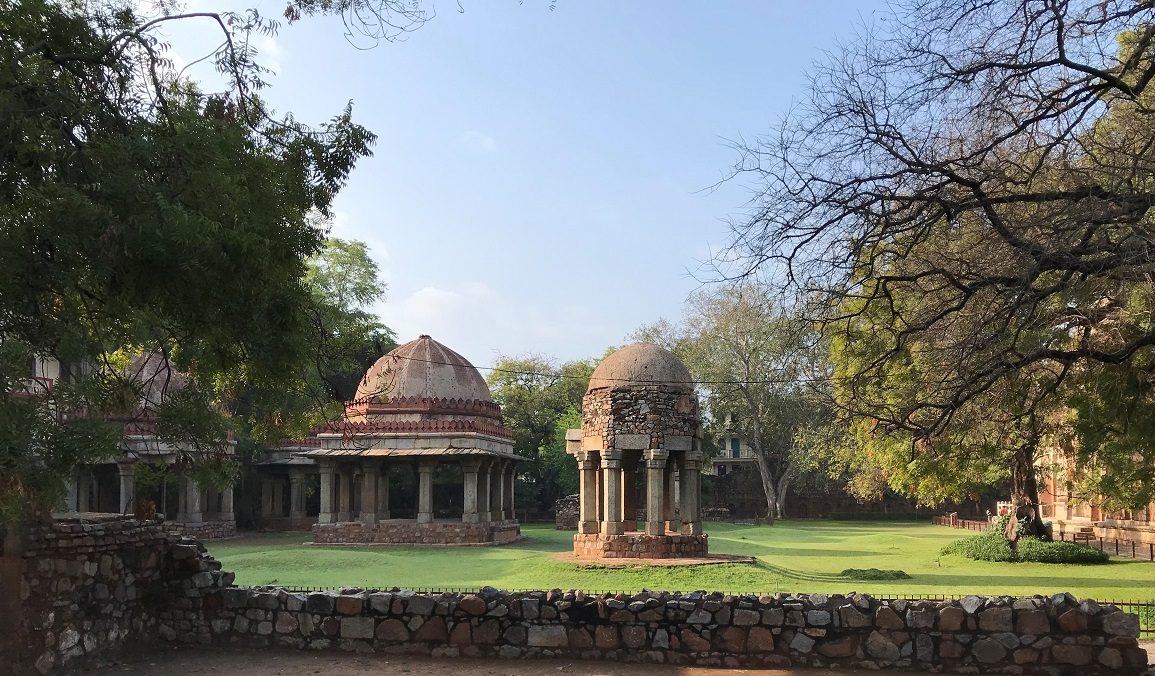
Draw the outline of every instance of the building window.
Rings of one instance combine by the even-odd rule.
[[[739,438],[735,437],[731,438],[730,442],[731,458],[740,458],[740,442]]]
[[[726,466],[724,465],[719,465],[718,468],[718,475],[721,476],[725,476],[726,474]]]

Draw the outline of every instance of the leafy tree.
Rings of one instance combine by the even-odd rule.
[[[1009,475],[1015,499],[1028,504],[1038,525],[1036,478],[1039,450],[1074,431],[1076,458],[1086,484],[1122,506],[1151,500],[1155,453],[1143,411],[1150,402],[1155,340],[1151,204],[1155,204],[1150,81],[1155,77],[1155,5],[1146,1],[912,0],[894,4],[885,21],[869,27],[813,73],[810,98],[772,135],[742,146],[736,173],[752,172],[763,182],[746,215],[734,223],[736,275],[762,269],[784,290],[807,295],[810,320],[832,339],[838,400],[855,422],[857,445],[893,486],[933,502]]]
[[[31,0],[0,0],[0,241],[0,387],[0,419],[5,422],[0,453],[0,518],[10,522],[58,502],[64,478],[78,465],[115,454],[119,429],[106,419],[139,402],[141,385],[125,377],[123,355],[152,353],[185,378],[184,394],[159,407],[157,415],[174,434],[206,433],[204,466],[219,465],[221,408],[244,391],[258,397],[294,385],[303,365],[325,363],[315,329],[319,313],[314,292],[305,281],[308,260],[321,250],[326,234],[314,221],[329,216],[331,204],[357,159],[367,154],[375,136],[352,121],[349,105],[321,127],[309,128],[290,117],[273,119],[256,93],[263,84],[247,38],[274,27],[257,16],[198,13],[145,17],[127,5],[99,1],[80,5]],[[228,91],[211,96],[172,74],[156,30],[166,22],[193,18],[216,22],[226,42],[214,58],[228,80]],[[85,364],[50,389],[28,382],[29,365],[35,356],[54,356],[67,365]],[[294,413],[272,406],[269,417]]]
[[[548,510],[557,499],[569,493],[571,486],[562,484],[564,459],[547,451],[555,443],[560,428],[564,443],[564,428],[559,427],[559,421],[572,421],[573,411],[577,411],[579,426],[581,402],[596,364],[595,360],[573,361],[559,365],[544,357],[531,355],[517,358],[503,356],[498,359],[487,380],[495,401],[501,406],[505,425],[512,430],[514,437],[514,451],[529,461],[523,465],[522,475],[529,493],[527,498],[541,510]]]
[[[786,518],[785,499],[789,482],[808,463],[801,440],[824,425],[828,416],[821,401],[810,388],[823,364],[816,334],[776,302],[763,284],[748,284],[695,293],[688,299],[685,319],[678,325],[665,320],[639,330],[631,337],[666,346],[680,357],[705,393],[706,408],[714,431],[738,430],[753,450],[767,502],[768,518]]]

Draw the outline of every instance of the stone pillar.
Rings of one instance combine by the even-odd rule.
[[[477,507],[478,521],[483,523],[491,521],[492,514],[491,499],[491,483],[490,479],[493,471],[493,462],[488,459],[482,459],[480,463],[477,478]]]
[[[516,504],[515,500],[516,496],[517,460],[510,460],[507,478],[508,485],[507,498],[507,508],[508,518],[512,520],[516,520]]]
[[[134,462],[119,462],[118,465],[120,489],[119,497],[120,511],[123,513],[134,513],[135,491],[134,478],[133,474]]]
[[[637,493],[636,489],[637,467],[640,460],[636,451],[625,451],[623,455],[623,463],[621,475],[622,514],[621,519],[625,531],[638,531],[637,518]]]
[[[378,500],[378,521],[391,519],[389,504],[390,495],[389,476],[389,465],[387,461],[382,463],[379,479]]]
[[[78,511],[77,490],[77,483],[73,480],[66,482],[65,510],[69,512],[74,512]]]
[[[666,464],[664,491],[664,516],[666,530],[676,533],[680,531],[681,525],[677,509],[676,500],[677,495],[676,486],[676,476],[678,469],[678,461],[684,453],[671,452]]]
[[[263,517],[268,518],[273,516],[273,494],[272,481],[269,479],[263,479],[261,482],[261,513]]]
[[[601,473],[604,486],[604,519],[601,523],[601,532],[605,535],[619,535],[624,533],[624,526],[621,515],[622,501],[622,464],[621,451],[614,449],[610,449],[603,452],[601,462],[602,469]]]
[[[431,460],[421,460],[418,464],[418,500],[417,523],[429,523],[433,521],[433,474],[435,462]]]
[[[90,511],[89,491],[89,485],[90,481],[87,475],[82,474],[78,477],[77,486],[76,499],[78,512],[86,512]]]
[[[202,491],[198,484],[193,480],[187,477],[182,477],[181,482],[182,489],[181,496],[183,498],[181,514],[178,520],[184,523],[200,523],[204,521],[203,508]]]
[[[230,485],[222,491],[221,509],[218,515],[218,520],[225,522],[235,522],[234,499],[234,486]]]
[[[302,472],[295,470],[290,473],[289,479],[290,483],[290,518],[294,520],[298,519],[302,519],[306,517],[305,503],[305,486],[304,488],[305,477]]]
[[[698,535],[702,533],[702,526],[700,518],[700,492],[701,478],[700,474],[702,455],[701,451],[691,451],[685,453],[679,481],[681,492],[680,500],[681,506],[681,533],[688,535]]]
[[[651,449],[645,452],[645,458],[647,474],[647,509],[646,534],[652,536],[665,534],[666,521],[665,516],[665,500],[664,493],[665,486],[666,464],[668,457],[668,451],[661,449]]]
[[[579,475],[579,518],[578,529],[579,533],[599,533],[598,486],[598,471],[599,457],[596,452],[584,451],[578,455]]]
[[[348,522],[351,520],[353,485],[353,476],[350,470],[346,469],[337,471],[337,478],[339,483],[337,517],[337,522]]]
[[[330,524],[336,522],[336,516],[334,512],[335,485],[336,479],[335,468],[331,462],[319,461],[320,483],[320,509],[318,517],[318,524]]]
[[[379,507],[378,500],[378,490],[380,467],[377,462],[367,462],[362,465],[361,501],[360,518],[361,523],[365,525],[377,525]]]
[[[463,523],[479,523],[479,478],[481,462],[475,458],[463,459],[460,464],[463,474],[464,485],[463,496]]]

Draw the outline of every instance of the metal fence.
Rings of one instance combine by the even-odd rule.
[[[933,524],[977,531],[986,531],[989,527],[989,522],[984,520],[961,519],[956,516],[951,516],[932,516],[931,520]]]
[[[1076,533],[1060,533],[1056,538],[1063,541],[1086,544],[1112,555],[1144,561],[1155,561],[1155,543],[1138,542],[1116,538],[1111,539]],[[976,531],[986,531],[989,527],[989,522],[985,521],[962,519],[949,515],[931,517],[932,524]]]

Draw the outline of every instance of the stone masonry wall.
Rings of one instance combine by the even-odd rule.
[[[170,531],[171,524],[113,515],[102,519],[60,521],[30,527],[24,535],[23,572],[19,580],[19,601],[8,620],[12,624],[8,642],[0,642],[0,663],[15,665],[13,672],[48,673],[57,667],[87,657],[116,651],[127,643],[148,640],[159,635],[177,639],[173,610],[199,608],[199,597],[209,590],[232,584],[233,574],[220,572],[220,566],[197,542]]]
[[[697,436],[699,423],[699,406],[695,395],[667,385],[654,385],[625,388],[601,388],[590,391],[582,398],[582,437],[600,437],[603,448],[615,448],[614,437],[618,434],[646,434],[651,436],[651,448],[663,448],[665,434],[680,436]]]
[[[1137,646],[1138,617],[1062,594],[1047,598],[970,597],[948,602],[879,601],[865,594],[739,597],[716,593],[609,595],[591,596],[576,592],[508,593],[485,587],[479,594],[425,594],[348,589],[339,592],[295,593],[268,587],[214,590],[205,601],[205,618],[215,643],[226,645],[271,646],[444,656],[517,658],[545,657],[741,667],[853,667],[869,669],[923,669],[957,673],[1044,674],[1051,676],[1102,674],[1140,675],[1146,671],[1147,653]]]
[[[576,533],[574,537],[574,554],[582,558],[605,558],[609,559],[632,558],[679,558],[705,556],[708,552],[708,538],[707,534],[695,535],[669,535],[653,536],[636,533],[613,535]]]
[[[181,523],[169,522],[165,527],[174,532],[178,532],[183,535],[200,540],[217,539],[235,537],[237,534],[235,521],[208,521],[200,523]]]
[[[312,529],[314,544],[415,544],[431,546],[450,546],[500,544],[508,544],[519,540],[521,536],[519,523],[513,520],[496,522],[468,523],[456,521],[421,523],[411,520],[390,520],[368,526],[358,522],[346,522],[331,524],[315,524]]]

